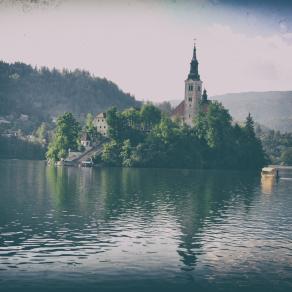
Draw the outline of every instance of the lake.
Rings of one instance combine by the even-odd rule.
[[[213,291],[292,291],[292,172],[286,171],[278,182],[261,179],[258,173],[227,171],[172,170],[164,169],[88,168],[58,168],[46,166],[44,162],[9,160],[0,160],[0,291]]]

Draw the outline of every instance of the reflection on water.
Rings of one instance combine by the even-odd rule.
[[[288,181],[281,181],[276,184],[261,181],[260,177],[253,173],[218,171],[169,170],[162,169],[81,168],[61,168],[47,167],[43,162],[0,161],[0,288],[10,291],[54,290],[58,288],[69,291],[98,288],[107,291],[123,289],[127,291],[146,290],[174,290],[235,291],[289,291],[292,287],[292,197],[292,184]]]
[[[273,192],[273,187],[276,182],[277,182],[275,178],[273,177],[262,177],[261,180],[262,192],[265,194],[272,194]]]

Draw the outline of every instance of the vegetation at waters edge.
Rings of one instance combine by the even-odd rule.
[[[254,122],[250,115],[247,118],[244,127],[232,123],[232,118],[226,109],[219,102],[211,102],[207,113],[201,112],[196,119],[196,125],[192,128],[182,124],[180,121],[173,122],[170,118],[160,112],[157,108],[150,104],[143,105],[140,110],[132,108],[119,113],[114,107],[108,111],[107,120],[109,127],[108,135],[111,141],[104,146],[102,156],[102,160],[105,164],[114,166],[137,167],[159,167],[182,168],[213,168],[236,169],[259,169],[269,161],[264,153],[260,140],[256,137],[254,129]]]
[[[96,162],[103,162],[108,165],[146,167],[176,167],[199,168],[227,168],[246,169],[257,168],[269,161],[275,164],[291,165],[292,134],[282,134],[278,131],[268,130],[255,126],[253,120],[249,114],[244,125],[240,126],[232,123],[231,117],[226,109],[220,104],[216,102],[211,102],[208,113],[200,113],[196,121],[196,125],[193,129],[183,125],[178,121],[174,122],[169,119],[167,115],[151,104],[146,104],[140,109],[130,108],[120,113],[115,107],[107,112],[110,142],[105,145],[102,157],[96,157]],[[47,152],[47,159],[58,160],[67,156],[69,150],[83,150],[80,145],[81,127],[72,114],[67,113],[58,119],[57,126]],[[89,112],[82,130],[87,133],[92,141],[98,141],[100,136],[93,124],[93,116]],[[35,135],[39,140],[48,139],[46,131],[46,124],[42,124],[37,130]],[[265,156],[262,150],[262,145],[269,158]]]
[[[256,134],[260,139],[262,141],[263,147],[265,151],[271,160],[272,163],[275,164],[292,165],[292,133],[282,133],[277,131],[266,129],[260,126],[256,126]]]
[[[53,161],[57,161],[66,158],[68,154],[69,149],[75,151],[78,149],[80,132],[81,128],[80,125],[73,116],[72,113],[66,113],[57,119],[57,125],[55,131],[54,137],[51,143],[49,144],[47,153],[46,154],[47,159]]]
[[[105,145],[102,157],[96,157],[96,161],[115,166],[201,168],[222,168],[245,169],[258,168],[269,161],[262,150],[261,141],[265,151],[270,159],[271,163],[278,164],[291,165],[292,134],[282,134],[276,131],[263,129],[256,125],[256,131],[253,120],[249,115],[244,126],[233,125],[231,117],[226,109],[220,104],[216,102],[211,102],[208,113],[200,113],[196,121],[196,125],[193,129],[183,125],[178,121],[174,122],[170,120],[167,114],[151,104],[145,104],[141,109],[131,108],[120,112],[115,108],[110,109],[107,114],[110,142]],[[97,141],[101,138],[93,123],[93,116],[90,112],[86,118],[83,129],[72,113],[66,113],[57,119],[57,124],[54,135],[50,134],[50,129],[46,123],[42,123],[34,133],[30,141],[20,137],[1,137],[0,142],[1,158],[40,159],[45,159],[45,141],[50,141],[46,155],[47,159],[56,161],[67,157],[69,149],[82,152],[83,148],[80,144],[81,130],[87,133],[92,141]]]
[[[292,165],[292,147],[290,147],[284,151],[283,152],[281,156],[281,160],[283,161],[285,165]]]
[[[16,159],[39,160],[43,160],[45,157],[46,148],[42,144],[28,141],[20,139],[17,137],[6,137],[0,136],[0,159]]]

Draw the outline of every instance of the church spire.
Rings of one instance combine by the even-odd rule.
[[[200,80],[200,76],[198,72],[198,62],[196,54],[196,45],[194,42],[193,57],[190,64],[190,73],[188,75],[188,79],[195,80]]]

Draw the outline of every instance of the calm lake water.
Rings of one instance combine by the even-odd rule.
[[[146,169],[96,168],[98,169],[47,167],[44,162],[0,160],[0,291],[213,291],[292,291],[292,173],[287,172],[279,182],[263,181],[257,174],[242,172]]]

